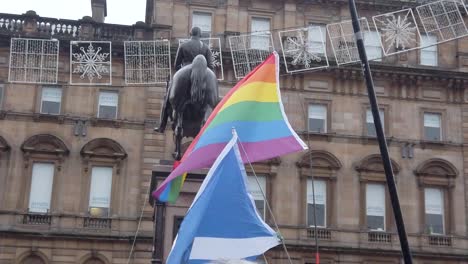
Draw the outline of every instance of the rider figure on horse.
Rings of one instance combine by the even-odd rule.
[[[178,51],[176,55],[175,70],[178,70],[184,66],[192,63],[194,58],[198,55],[202,55],[206,58],[207,62],[207,67],[214,71],[214,68],[211,51],[209,47],[205,43],[200,40],[201,36],[201,31],[199,27],[193,27],[191,31],[191,39],[188,41],[181,44]]]
[[[191,31],[191,39],[188,41],[181,44],[176,55],[175,70],[178,71],[183,67],[192,63],[194,58],[198,55],[202,55],[206,58],[208,68],[212,70],[214,69],[211,50],[208,46],[200,40],[201,36],[201,29],[198,27],[193,27]],[[167,124],[167,120],[171,114],[166,106],[168,99],[168,93],[167,93],[163,103],[162,113],[161,114],[159,127],[155,129],[158,132],[163,133]]]

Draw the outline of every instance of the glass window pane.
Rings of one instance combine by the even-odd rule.
[[[376,132],[373,118],[372,111],[369,109],[367,109],[366,112],[366,119],[367,135],[370,136],[376,136]],[[379,112],[381,120],[382,126],[385,130],[385,113],[383,109],[382,108]]]
[[[434,188],[427,188],[423,191],[425,191],[425,221],[426,231],[432,234],[444,234],[444,203],[443,194],[442,190]]]
[[[442,115],[438,114],[425,113],[424,116],[424,136],[426,140],[432,140],[437,141],[441,140],[441,116]]]
[[[251,195],[254,200],[255,205],[258,212],[260,216],[265,217],[265,202],[264,198],[263,194],[264,194],[266,195],[266,177],[257,175],[258,183],[257,182],[255,178],[255,176],[250,176],[250,174],[247,178],[248,182],[247,183],[247,189],[248,191]]]
[[[198,12],[194,12],[192,18],[192,27],[196,27],[195,26],[200,28],[202,32],[202,36],[204,34],[206,35],[201,37],[210,37],[212,29],[212,17],[210,13]]]
[[[4,91],[4,85],[2,84],[0,84],[0,110],[1,110],[3,105]]]
[[[61,103],[62,95],[62,89],[60,88],[52,88],[48,87],[50,88],[43,88],[42,90],[41,103],[41,107],[40,111],[41,113],[50,114],[59,114],[60,112]]]
[[[42,163],[33,163],[32,174],[30,194],[29,203],[29,211],[32,212],[42,213],[46,213],[50,210],[50,206],[52,190],[53,179],[54,171],[54,164]]]
[[[60,103],[56,102],[52,102],[44,101],[42,103],[41,109],[41,113],[48,114],[60,114]]]
[[[421,47],[427,47],[420,50],[420,61],[421,65],[433,66],[437,66],[438,64],[437,41],[437,37],[433,35],[421,35]]]
[[[309,105],[309,109],[308,113],[309,119],[308,118],[309,127],[309,131],[315,132],[326,133],[327,131],[326,122],[327,112],[327,108],[325,105],[321,105],[311,104],[313,105]]]
[[[385,186],[381,184],[366,184],[366,209],[367,221],[368,229],[373,230],[377,230],[381,231],[385,230]]]
[[[326,47],[326,30],[325,26],[322,25],[310,24],[308,28],[308,35],[309,51],[314,54],[316,54],[325,55]]]
[[[325,227],[326,225],[326,182],[322,180],[315,180],[314,183],[315,191],[314,196],[312,191],[312,181],[310,178],[307,182],[307,222],[309,226],[314,225],[314,208],[315,208],[317,223],[318,226]],[[314,204],[314,198],[315,196],[315,207]]]
[[[378,32],[374,31],[369,31],[371,32],[366,32],[364,36],[364,40],[366,52],[368,59],[377,61],[381,61],[382,56],[382,52],[380,44],[380,36]]]
[[[112,173],[113,169],[110,167],[93,167],[92,170],[89,203],[90,211],[93,216],[108,216],[108,209],[110,208],[110,204],[112,181]]]
[[[108,118],[112,119],[117,117],[118,95],[118,93],[114,92],[100,92],[99,98],[99,102],[98,117],[103,118]]]
[[[252,18],[251,27],[251,32],[264,31],[270,31],[270,19],[266,18],[260,18],[254,17]]]

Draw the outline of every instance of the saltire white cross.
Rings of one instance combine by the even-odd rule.
[[[257,212],[252,198],[247,191],[247,177],[237,145],[238,138],[235,132],[233,137],[221,153],[208,173],[184,219],[167,260],[166,264],[190,264],[213,263],[213,261],[251,259],[263,254],[267,250],[281,243],[280,239],[276,232],[265,223]]]

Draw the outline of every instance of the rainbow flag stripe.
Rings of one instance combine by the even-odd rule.
[[[290,153],[307,149],[306,145],[294,131],[287,120],[281,100],[279,85],[279,55],[275,52],[243,79],[232,89],[228,93],[216,107],[199,133],[187,150],[180,163],[152,194],[161,201],[175,202],[186,178],[186,173],[192,170],[210,167],[232,137],[232,128],[236,130],[241,145],[241,154],[244,162],[255,162],[268,159]]]

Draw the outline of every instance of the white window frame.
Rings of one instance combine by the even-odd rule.
[[[440,129],[439,130],[439,141],[441,141],[443,140],[442,123],[442,115],[441,113],[431,112],[424,112],[423,115],[423,128],[424,132],[423,134],[424,140],[433,140],[431,139],[427,139],[426,134],[426,130],[425,132],[426,127],[431,127]],[[439,122],[438,127],[434,126],[426,126],[426,116],[438,116],[439,118]]]
[[[328,109],[327,105],[318,103],[310,103],[308,108],[307,125],[307,131],[310,132],[317,132],[315,131],[311,131],[310,128],[311,111],[312,107],[318,106],[319,107],[323,108],[324,112],[324,119],[323,117],[324,123],[324,131],[320,131],[319,133],[328,133]],[[321,118],[315,118],[318,119],[323,119]],[[317,115],[318,117],[318,114]]]
[[[112,196],[112,184],[114,175],[113,174],[113,168],[109,166],[93,166],[91,170],[90,177],[89,192],[88,209],[90,212],[92,208],[104,208],[108,210],[108,216],[110,216]],[[99,205],[100,204],[93,203],[93,199],[94,195],[99,188],[94,185],[100,181],[96,180],[95,181],[95,177],[102,177],[104,176],[110,176],[109,183],[108,181],[108,186],[105,186],[105,188],[108,193],[107,197],[108,199],[107,205],[103,206]],[[107,175],[98,175],[98,170],[106,170],[105,173],[110,173],[110,175],[106,174]],[[101,192],[103,188],[101,186]]]
[[[368,212],[369,206],[369,202],[368,202],[371,197],[369,197],[369,190],[370,186],[374,186],[379,188],[382,192],[383,198],[382,204],[383,212],[383,230],[377,229],[369,229],[370,231],[374,231],[385,232],[386,230],[386,212],[386,199],[385,186],[384,184],[374,183],[367,183],[365,188],[366,196],[366,200],[365,198],[366,203],[365,210],[366,208],[365,214],[367,226],[366,225],[366,229],[368,225],[367,221],[367,217],[369,216]],[[375,201],[377,197],[372,197],[372,200]],[[372,216],[381,216],[379,215],[369,215]]]
[[[267,208],[266,202],[266,198],[263,195],[267,196],[266,191],[267,179],[265,175],[257,175],[258,183],[257,182],[254,175],[248,175],[247,179],[248,181],[248,187],[247,185],[248,190],[252,197],[254,201],[254,202],[259,200],[263,201],[263,215],[260,215],[265,221]],[[257,198],[261,198],[262,199],[257,199]],[[261,192],[260,190],[261,187]]]
[[[119,92],[115,91],[101,90],[103,91],[99,91],[98,106],[97,117],[100,118],[101,118],[100,115],[101,99],[101,95],[104,94],[115,94],[117,97],[116,106],[115,104],[116,109],[115,116],[113,119],[117,119],[118,115],[119,107],[119,100],[120,100],[119,96]]]
[[[438,60],[438,55],[437,36],[433,35],[421,35],[421,47],[427,47],[425,48],[420,49],[420,64],[426,66],[438,66],[439,61]],[[428,59],[428,58],[424,59],[425,55],[430,54],[428,53],[432,54],[433,57]],[[425,62],[431,60],[430,64]]]
[[[41,94],[40,109],[40,113],[45,114],[60,115],[62,110],[63,93],[63,89],[59,87],[43,87],[41,90]],[[59,103],[59,109],[58,113],[47,113],[43,112],[43,108],[44,96],[44,92],[48,90],[56,90],[60,91],[60,99],[58,103]],[[47,101],[50,102],[56,102],[54,101]]]
[[[442,222],[442,233],[434,233],[432,232],[429,234],[434,235],[445,235],[446,231],[445,214],[445,207],[444,190],[440,188],[434,188],[426,187],[428,188],[424,188],[424,219],[426,218],[427,210],[428,194],[428,190],[435,190],[440,193],[440,197]],[[423,224],[426,226],[427,223]]]
[[[192,28],[195,27],[195,26],[200,28],[202,35],[203,38],[210,38],[212,34],[213,17],[212,13],[208,12],[198,11],[194,11],[192,14]],[[200,18],[203,17],[206,19],[208,16],[210,21],[209,26],[209,32],[208,29],[207,31],[205,26],[199,24],[197,20],[197,18],[201,20],[204,20]],[[208,34],[208,36],[204,36],[203,34]]]
[[[49,213],[52,205],[52,200],[53,186],[55,170],[55,164],[51,163],[43,162],[34,162],[32,166],[31,175],[31,180],[29,196],[28,209],[29,213],[38,213],[40,214]],[[48,209],[44,210],[36,210],[31,206],[35,199],[37,198],[35,194],[38,188],[40,188],[40,193],[43,194],[48,193],[45,200],[48,200]],[[40,185],[45,183],[45,179],[37,179],[37,177],[44,177],[44,175],[39,176],[38,171],[40,167],[48,167],[45,169],[51,169],[52,173],[48,175],[45,175],[49,178],[50,184],[47,186],[42,186],[36,187],[36,183]]]
[[[322,226],[317,224],[317,227],[324,228],[326,228],[328,224],[327,221],[327,201],[328,203],[327,196],[327,182],[326,180],[314,179],[315,195],[315,200],[316,204],[320,204],[317,200],[318,192],[323,192],[324,218],[324,225]],[[306,198],[307,199],[306,204],[306,222],[308,223],[309,221],[308,216],[309,214],[308,209],[308,205],[314,205],[315,208],[315,205],[312,199],[309,200],[309,193],[312,198],[312,179],[307,179]],[[321,190],[319,190],[318,186],[322,186],[324,188]]]
[[[382,51],[380,39],[380,34],[376,31],[371,30],[369,31],[364,33],[364,43],[368,59],[374,61],[382,61]],[[374,55],[368,52],[370,50],[379,50],[378,55],[374,56]]]

